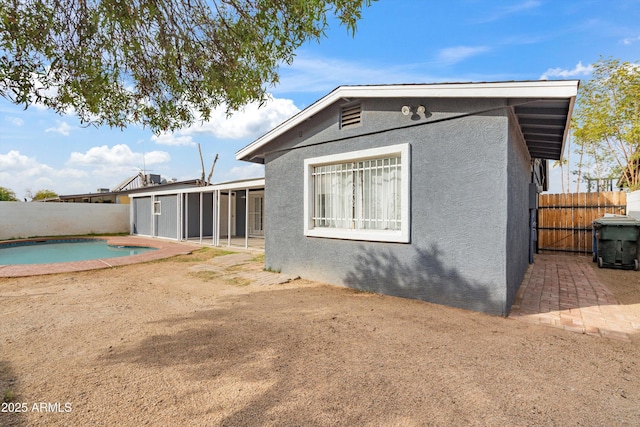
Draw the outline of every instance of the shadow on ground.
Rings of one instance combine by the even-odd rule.
[[[582,348],[575,345],[581,337],[563,337],[551,346],[524,325],[517,325],[504,319],[452,308],[326,286],[271,290],[222,298],[217,307],[154,323],[160,329],[172,332],[153,335],[134,343],[115,346],[110,354],[96,361],[98,366],[136,365],[146,375],[159,375],[167,369],[180,371],[180,393],[166,398],[181,401],[192,401],[199,386],[209,393],[203,412],[223,414],[210,425],[420,425],[426,420],[434,424],[475,424],[480,418],[488,424],[543,424],[571,422],[567,415],[583,413],[584,399],[568,406],[554,407],[553,393],[569,385],[559,379],[565,370],[582,372],[593,368],[593,359],[584,355],[597,353],[596,343],[580,340]],[[578,377],[569,386],[585,389],[587,399],[598,400],[597,394],[586,386],[594,379]],[[536,406],[548,408],[545,414],[529,409]],[[533,360],[536,364],[522,364],[522,360]],[[589,418],[583,418],[572,421],[588,423]],[[629,411],[632,401],[621,411]]]
[[[29,405],[24,406],[20,400],[16,390],[16,378],[15,373],[8,362],[0,360],[0,396],[3,396],[0,400],[1,409],[0,412],[0,426],[17,427],[26,426],[25,414],[21,411],[24,409],[30,409]]]
[[[495,296],[506,291],[497,285],[477,280],[471,280],[463,276],[457,268],[452,267],[444,261],[442,252],[435,244],[429,248],[416,248],[412,256],[402,260],[394,251],[372,249],[368,247],[361,247],[352,271],[345,276],[344,283],[351,288],[384,294],[415,299],[497,315],[505,315],[505,303]]]

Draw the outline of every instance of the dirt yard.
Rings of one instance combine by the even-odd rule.
[[[260,269],[259,260],[240,266],[229,265],[222,272],[207,268],[217,251],[210,250],[169,260],[96,271],[0,280],[0,391],[4,393],[0,426],[199,426],[342,425],[389,426],[460,425],[520,426],[555,425],[632,426],[640,424],[640,339],[635,336],[628,342],[584,335],[543,326],[415,301],[366,293],[301,280],[279,285],[259,285],[231,274],[243,269]],[[640,304],[640,273],[606,269],[597,272],[624,304]]]

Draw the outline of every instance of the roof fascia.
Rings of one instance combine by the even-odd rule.
[[[250,144],[236,152],[236,160],[250,160],[253,154],[262,147],[301,123],[307,120],[340,99],[359,98],[456,98],[572,98],[572,105],[577,92],[579,80],[559,80],[555,81],[530,81],[508,82],[472,83],[418,84],[391,85],[351,86],[340,86],[310,106],[274,128],[270,131]]]
[[[260,178],[251,180],[210,185],[209,186],[185,188],[172,190],[150,191],[141,193],[129,194],[128,197],[133,198],[152,196],[181,194],[200,193],[204,193],[213,192],[219,190],[225,191],[226,190],[238,190],[262,188],[265,186],[265,178]]]
[[[571,121],[572,116],[576,100],[576,95],[570,98],[570,103],[567,115],[567,119],[565,124],[560,154],[560,159],[561,161],[564,155],[565,145],[570,131]]]

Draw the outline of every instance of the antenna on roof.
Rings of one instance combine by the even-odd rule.
[[[145,159],[146,155],[145,150],[144,139],[142,140],[143,150],[142,155],[143,163],[143,167],[142,171],[145,176],[146,174],[146,161]]]

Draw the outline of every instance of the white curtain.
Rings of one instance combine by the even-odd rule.
[[[352,229],[398,230],[401,225],[401,165],[400,156],[391,158],[375,159],[315,167],[313,172],[315,201],[314,208],[314,227],[322,227]]]

